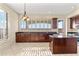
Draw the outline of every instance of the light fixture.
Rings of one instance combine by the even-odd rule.
[[[29,20],[29,16],[27,16],[26,11],[26,4],[24,2],[24,15],[22,16],[22,20],[27,21]]]

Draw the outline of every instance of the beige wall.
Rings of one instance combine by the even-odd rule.
[[[10,45],[10,44],[15,42],[15,32],[19,31],[18,30],[18,25],[17,27],[18,23],[18,13],[17,15],[14,11],[4,4],[0,4],[0,9],[1,9],[8,13],[8,39],[4,39],[0,40],[0,49],[1,47],[5,47],[9,45]]]

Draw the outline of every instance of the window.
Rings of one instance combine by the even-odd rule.
[[[64,25],[63,22],[63,20],[58,20],[58,29],[62,29]]]
[[[51,29],[51,21],[47,22],[49,21],[33,21],[29,24],[28,28],[31,29]]]
[[[22,29],[26,29],[26,22],[24,20],[20,20],[19,23],[19,28]]]
[[[0,39],[7,39],[8,37],[8,26],[7,13],[5,11],[1,10],[0,11]]]
[[[58,34],[59,36],[63,36],[63,28],[64,24],[63,20],[58,20]]]
[[[28,29],[26,28],[31,29],[51,29],[51,20],[47,21],[49,20],[42,20],[44,21],[37,20],[39,21],[35,20],[27,21],[27,22],[23,20],[20,20],[19,23],[19,28],[22,29]]]

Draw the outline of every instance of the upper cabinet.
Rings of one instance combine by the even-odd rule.
[[[78,15],[75,19],[75,23],[78,24],[79,24],[79,17]]]
[[[57,29],[57,18],[53,18],[52,21],[52,27],[53,29]]]
[[[75,18],[70,18],[70,29],[73,29],[74,27],[74,22]]]
[[[73,17],[71,17],[70,20],[70,29],[79,28],[79,15]]]

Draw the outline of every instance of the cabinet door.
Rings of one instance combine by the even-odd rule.
[[[36,33],[31,33],[31,42],[39,41],[38,40],[38,34]]]
[[[23,42],[24,40],[24,34],[22,33],[17,33],[16,36],[16,42]]]
[[[66,40],[65,38],[54,38],[53,43],[53,53],[56,54],[60,54],[65,53]]]
[[[76,38],[68,38],[66,41],[66,53],[76,53],[77,51],[77,42]]]
[[[21,34],[20,33],[16,33],[16,42],[20,41]]]
[[[75,18],[70,18],[70,29],[73,29],[74,23]]]
[[[79,24],[79,15],[75,17],[75,24]]]
[[[52,27],[53,29],[57,29],[57,18],[53,18],[52,21]]]
[[[30,40],[30,33],[17,33],[16,36],[16,42],[29,42]]]
[[[30,42],[31,41],[31,37],[30,33],[25,33],[24,35],[24,39],[26,42]]]
[[[49,36],[50,35],[46,34],[44,36],[46,42],[50,42],[51,40],[50,41]]]
[[[44,34],[39,34],[39,41],[45,41],[45,37]]]
[[[25,42],[26,41],[25,37],[25,33],[20,33],[20,42]]]

